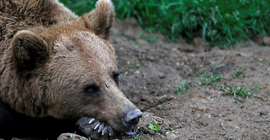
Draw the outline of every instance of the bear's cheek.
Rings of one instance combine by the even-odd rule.
[[[72,97],[68,97],[67,96],[68,100],[66,100],[63,107],[64,113],[69,115],[74,117],[72,118],[78,118],[76,119],[83,117],[92,117],[97,118],[102,121],[106,121],[108,117],[109,114],[108,113],[111,107],[107,106],[108,102],[104,96],[105,95],[102,95],[91,97],[84,95],[77,95]],[[74,114],[70,114],[68,111],[72,112]],[[117,115],[115,114],[110,114],[113,115]]]
[[[85,114],[85,116],[94,117],[97,119],[99,119],[101,121],[106,121],[107,119],[108,118],[112,116],[114,117],[116,116],[118,111],[116,110],[112,104],[112,101],[106,99],[106,95],[103,94],[96,97],[85,97],[82,102],[83,103],[82,108],[83,108],[82,110]]]
[[[81,101],[82,105],[81,104],[82,108],[81,109],[82,113],[86,113],[82,116],[85,116],[94,117],[94,118],[107,123],[113,126],[121,125],[122,123],[122,119],[125,112],[125,107],[123,104],[124,101],[125,103],[126,98],[119,95],[109,96],[108,97],[108,92],[107,94],[103,94],[97,97],[86,97]]]
[[[48,107],[48,112],[50,116],[61,119],[66,119],[75,120],[80,118],[84,116],[90,116],[88,115],[95,112],[96,114],[98,109],[97,110],[95,103],[99,102],[98,101],[79,93],[68,93],[67,92],[60,94],[61,96],[54,97],[56,98],[56,99],[53,104]]]

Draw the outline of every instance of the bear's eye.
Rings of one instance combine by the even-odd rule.
[[[94,92],[94,88],[91,86],[89,86],[85,88],[85,91],[88,92]]]
[[[119,77],[120,73],[118,71],[114,71],[113,74],[113,78],[116,84],[118,85],[119,83]]]
[[[84,89],[84,93],[87,95],[92,96],[97,94],[100,90],[97,85],[93,84],[94,83],[90,83],[86,85],[85,85]]]

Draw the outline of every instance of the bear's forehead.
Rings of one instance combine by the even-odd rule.
[[[100,38],[94,34],[90,32],[82,31],[77,31],[79,32],[74,32],[73,34],[68,36],[66,35],[62,35],[56,42],[54,48],[57,52],[65,52],[64,55],[67,55],[67,57],[78,57],[80,58],[82,62],[87,62],[91,65],[99,66],[100,71],[108,71],[113,72],[111,71],[117,70],[115,59],[115,55],[114,50],[110,44],[106,41]]]

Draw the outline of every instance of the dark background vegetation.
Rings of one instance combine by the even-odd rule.
[[[255,36],[259,34],[266,36],[269,36],[270,32],[270,0],[112,0],[114,4],[117,18],[121,19],[135,17],[146,32],[161,33],[169,40],[174,41],[178,41],[178,39],[183,38],[189,41],[198,35],[203,38],[213,46],[217,45],[224,48],[229,48],[232,44],[237,43],[241,40],[250,40]],[[81,15],[92,10],[95,6],[96,0],[59,0],[63,3],[77,14]]]

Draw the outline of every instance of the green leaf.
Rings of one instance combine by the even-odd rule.
[[[157,131],[159,129],[159,125],[155,125],[149,124],[148,128],[150,128],[152,130]]]
[[[212,67],[212,72],[215,72],[216,69],[221,67],[225,66],[225,64],[222,64]]]
[[[172,133],[176,133],[174,131],[167,130],[165,131]]]

